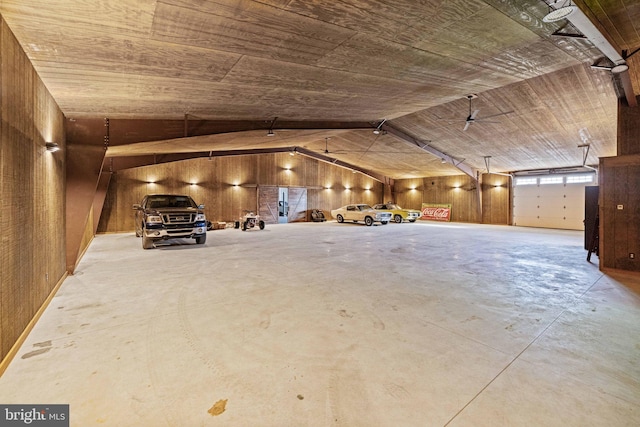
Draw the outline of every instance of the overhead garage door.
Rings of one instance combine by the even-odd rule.
[[[513,224],[519,226],[580,230],[584,230],[584,222],[585,185],[595,185],[595,173],[584,173],[582,174],[558,174],[534,176],[518,176],[514,179],[513,202]]]

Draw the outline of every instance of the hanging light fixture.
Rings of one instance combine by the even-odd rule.
[[[278,117],[275,117],[271,123],[270,127],[267,134],[268,137],[271,137],[275,135],[274,131],[273,133],[273,128],[276,121]]]
[[[560,8],[551,10],[547,15],[543,17],[543,21],[547,23],[556,22],[567,18],[574,13],[577,8],[573,5],[569,5]]]
[[[380,134],[382,130],[381,129],[383,125],[386,121],[386,119],[383,119],[374,130],[373,132],[375,135],[379,135]]]

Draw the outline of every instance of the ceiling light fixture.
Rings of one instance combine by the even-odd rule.
[[[60,148],[57,143],[51,142],[46,142],[45,147],[46,145],[46,150],[50,152],[55,152],[60,150]]]
[[[484,159],[487,173],[490,174],[491,174],[490,169],[490,160],[492,156],[484,156]]]
[[[274,131],[273,133],[273,128],[276,121],[278,117],[275,117],[271,123],[270,127],[267,134],[268,137],[271,137],[275,135]]]
[[[379,135],[380,134],[382,130],[381,129],[383,125],[386,121],[386,119],[383,119],[374,130],[373,132],[375,135]]]
[[[611,73],[615,74],[619,74],[628,71],[629,68],[627,64],[618,64],[620,65],[616,65],[610,69]]]
[[[543,21],[547,23],[556,22],[567,18],[574,13],[577,8],[578,7],[571,5],[567,6],[561,7],[560,8],[552,10],[544,17],[543,16]]]

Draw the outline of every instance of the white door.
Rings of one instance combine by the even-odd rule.
[[[513,200],[513,225],[548,228],[580,230],[584,230],[585,185],[596,185],[595,173],[583,173],[581,174],[558,174],[534,176],[518,176],[514,179]]]

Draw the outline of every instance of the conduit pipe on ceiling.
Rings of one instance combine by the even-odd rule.
[[[619,76],[625,95],[628,104],[631,108],[637,106],[636,98],[633,90],[626,60],[613,46],[591,21],[577,6],[571,5],[567,5],[566,1],[557,0],[547,4],[553,9],[543,19],[544,22],[555,22],[564,19],[566,19],[612,62],[614,66],[611,71]]]

